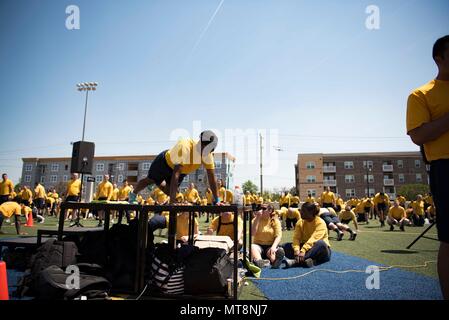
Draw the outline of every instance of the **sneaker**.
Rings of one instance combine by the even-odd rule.
[[[275,260],[272,265],[271,268],[274,269],[278,269],[280,266],[285,256],[285,252],[283,248],[279,247],[276,252],[275,256],[276,256]]]
[[[385,224],[382,220],[381,225],[382,228],[383,226],[384,228]]]
[[[306,259],[304,262],[304,267],[309,268],[314,267],[315,265],[315,263],[313,259],[309,258],[310,259]]]
[[[394,230],[394,226],[392,225],[390,225],[390,231],[393,231]]]
[[[342,241],[342,240],[344,233],[340,231],[338,231],[337,241]]]
[[[291,259],[285,258],[282,262],[283,266],[284,264],[284,269],[286,269],[294,267],[298,264],[297,263],[295,259]]]
[[[259,259],[261,260],[257,260],[253,262],[256,266],[262,269],[262,268],[266,268],[270,266],[270,261],[266,259]]]
[[[400,227],[401,232],[402,231],[405,231],[403,223]]]
[[[354,232],[354,234],[353,232],[349,240],[354,241],[356,239],[357,235],[358,234]]]

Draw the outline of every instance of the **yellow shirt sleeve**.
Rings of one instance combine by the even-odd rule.
[[[325,224],[318,224],[315,230],[312,234],[308,241],[304,244],[300,251],[304,253],[305,253],[311,249],[316,242],[320,240],[325,238],[327,233],[327,228]]]
[[[414,129],[418,128],[423,124],[431,121],[431,117],[430,112],[427,107],[425,99],[420,91],[414,91],[409,97],[407,103],[407,113],[406,117],[407,133]]]

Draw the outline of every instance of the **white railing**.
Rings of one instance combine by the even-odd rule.
[[[394,186],[394,179],[384,179],[384,185],[387,186]]]
[[[334,166],[324,166],[323,169],[323,173],[336,173],[336,167]]]
[[[335,180],[324,180],[324,186],[334,187],[337,186],[337,181]]]
[[[392,172],[393,170],[393,165],[383,165],[382,167],[384,172]]]

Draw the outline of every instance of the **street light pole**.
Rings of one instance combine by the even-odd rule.
[[[262,150],[262,134],[260,134],[260,191],[261,197],[263,194],[263,167]]]
[[[81,83],[77,84],[78,90],[79,91],[86,91],[85,109],[84,114],[83,128],[82,135],[82,141],[84,141],[85,133],[85,128],[87,112],[88,102],[88,94],[90,90],[95,91],[98,84],[97,82],[93,82],[87,83],[88,82],[84,83]]]
[[[86,95],[85,106],[84,117],[83,126],[82,137],[82,141],[84,141],[85,131],[86,116],[87,112],[88,100],[88,95],[89,91],[86,90]]]

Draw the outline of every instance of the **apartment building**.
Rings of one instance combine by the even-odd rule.
[[[387,152],[381,153],[311,154],[298,154],[297,163],[295,167],[296,175],[296,186],[302,200],[310,193],[315,196],[320,196],[325,187],[329,186],[332,191],[347,199],[353,196],[362,197],[368,194],[372,196],[379,192],[385,192],[392,198],[396,198],[396,193],[402,185],[419,183],[428,184],[428,174],[420,152]]]
[[[136,155],[132,156],[107,156],[94,158],[93,171],[92,175],[84,175],[84,181],[83,194],[85,199],[90,200],[98,184],[102,182],[104,174],[109,174],[111,178],[110,181],[120,186],[126,178],[131,185],[136,185],[139,180],[147,176],[150,166],[156,155]],[[21,183],[28,186],[34,186],[35,182],[39,182],[44,185],[47,189],[53,188],[57,188],[61,189],[70,179],[70,172],[71,158],[22,158],[23,166],[22,170]],[[222,179],[227,188],[233,187],[234,183],[233,177],[235,166],[235,158],[228,153],[214,153],[215,169],[215,174],[217,179]],[[182,190],[186,189],[191,181],[195,184],[200,193],[204,193],[208,185],[206,171],[202,167],[194,173],[187,175],[180,187]],[[146,196],[146,191],[142,194]]]

